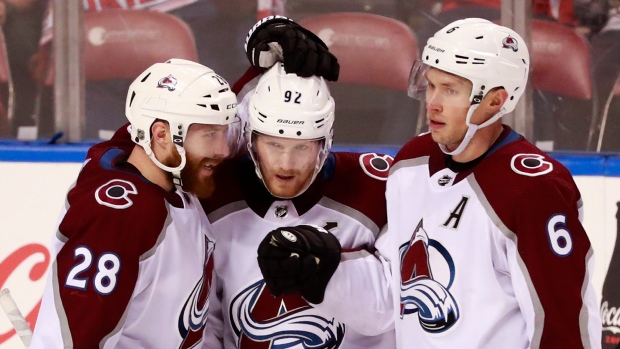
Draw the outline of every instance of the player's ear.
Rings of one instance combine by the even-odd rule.
[[[504,104],[508,98],[508,92],[503,88],[496,88],[491,90],[488,94],[487,102],[489,106],[492,110],[494,116],[501,108]]]
[[[493,89],[486,94],[479,108],[477,108],[481,110],[472,116],[472,123],[477,124],[481,124],[485,122],[491,118],[499,112],[504,104],[508,98],[508,94],[504,88],[499,87]]]
[[[152,138],[151,143],[158,144],[164,146],[170,141],[169,132],[169,125],[165,122],[160,120],[156,120],[151,127]]]

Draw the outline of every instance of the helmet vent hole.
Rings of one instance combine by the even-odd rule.
[[[474,39],[479,39],[477,40],[482,39],[485,37],[483,36],[479,36]]]
[[[438,64],[439,62],[438,58],[437,60],[436,58],[435,63]]]
[[[479,58],[474,58],[474,62],[471,63],[474,64],[483,64],[485,63],[485,59]]]
[[[319,123],[325,120],[324,119],[323,117],[322,119],[315,121],[315,123]]]
[[[206,98],[211,98],[212,97],[211,94],[209,94],[202,97]]]
[[[136,95],[135,91],[132,91],[132,94],[129,105],[131,108],[132,104],[132,103]]]
[[[205,108],[206,108],[208,107],[204,104],[196,104],[199,106]]]
[[[485,87],[483,84],[481,87],[481,90],[484,90],[485,88]]]
[[[299,136],[301,136],[301,131],[297,131],[297,133],[295,133]]]
[[[228,91],[229,89],[228,88],[224,88],[224,89],[218,91],[218,93],[222,93]]]
[[[146,82],[144,81],[148,79],[147,78],[151,75],[150,71],[141,81],[142,82]]]
[[[427,61],[429,58],[428,54],[425,58]]]
[[[281,128],[279,131],[279,134],[283,134],[284,132]]]
[[[268,91],[271,92],[270,87],[269,85],[268,87]]]
[[[523,59],[521,60],[524,62],[522,63],[527,64],[525,60]]]
[[[514,100],[514,96],[511,96],[510,99],[511,101]]]
[[[212,104],[210,105],[212,110],[220,111],[218,110],[220,110],[218,105],[216,104]]]
[[[457,58],[468,60],[469,58],[470,57],[458,55],[455,55],[456,59]]]
[[[467,62],[465,61],[456,61],[457,64],[467,64]]]
[[[258,114],[262,117],[266,119],[267,117],[263,114],[259,112]]]

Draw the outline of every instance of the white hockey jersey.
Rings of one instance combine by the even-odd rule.
[[[568,170],[506,126],[496,144],[477,163],[458,164],[442,153],[429,134],[413,138],[397,155],[387,183],[387,195],[389,228],[385,239],[377,247],[391,262],[397,348],[516,348],[600,348],[601,324],[591,279],[594,263],[590,242],[580,222],[581,200],[579,192]]]
[[[214,291],[211,296],[204,348],[246,349],[250,348],[387,349],[396,347],[393,329],[388,327],[378,336],[361,335],[368,320],[360,314],[377,307],[371,302],[356,314],[348,314],[354,323],[343,323],[336,314],[315,309],[298,295],[273,296],[266,287],[257,263],[257,249],[259,244],[270,231],[279,227],[303,224],[313,224],[326,227],[338,238],[343,248],[344,259],[356,259],[386,283],[382,265],[373,254],[375,238],[386,221],[385,198],[385,180],[392,161],[392,157],[373,154],[332,153],[314,183],[302,195],[291,200],[277,199],[271,196],[255,174],[253,162],[247,157],[224,162],[216,172],[216,190],[213,196],[203,203],[218,242],[214,255]],[[352,293],[365,293],[364,284],[352,291],[347,285],[338,290],[340,302],[351,302]],[[390,298],[381,307],[391,309]]]
[[[131,165],[126,162],[128,153],[121,148],[133,148],[131,141],[114,139],[95,146],[89,150],[85,164],[73,188],[69,191],[51,249],[55,259],[49,275],[30,348],[194,348],[201,342],[208,309],[208,299],[213,266],[211,255],[214,248],[214,240],[210,233],[209,224],[197,198],[181,192],[171,193],[148,181]]]

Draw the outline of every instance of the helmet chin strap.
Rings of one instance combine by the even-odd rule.
[[[447,148],[444,144],[438,144],[443,153],[447,154],[452,156],[461,154],[469,144],[471,140],[474,136],[477,130],[481,129],[495,122],[505,114],[505,109],[503,108],[496,114],[491,118],[485,122],[479,125],[472,124],[470,121],[474,111],[478,108],[479,104],[474,104],[476,105],[471,105],[468,111],[466,119],[466,125],[469,127],[463,139],[457,148],[451,152]]]
[[[163,164],[155,157],[155,155],[150,146],[150,141],[146,141],[144,147],[146,153],[156,166],[163,170],[172,174],[173,178],[173,182],[175,186],[182,187],[181,170],[185,167],[186,163],[186,157],[184,148],[176,144],[175,145],[178,152],[181,157],[181,162],[179,166],[175,167],[170,167]]]

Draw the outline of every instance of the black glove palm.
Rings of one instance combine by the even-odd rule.
[[[330,81],[338,81],[339,65],[336,57],[330,53],[325,43],[313,33],[289,19],[279,16],[270,16],[261,21],[250,31],[246,40],[246,54],[252,65],[261,70],[269,69],[276,61],[283,61],[286,73],[294,73],[302,77],[320,76]]]
[[[258,249],[258,263],[268,288],[275,297],[284,294],[299,293],[309,302],[317,304],[323,301],[326,286],[339,264],[341,249],[340,243],[334,235],[319,227],[307,225],[301,225],[293,227],[284,227],[273,230],[261,242]]]

